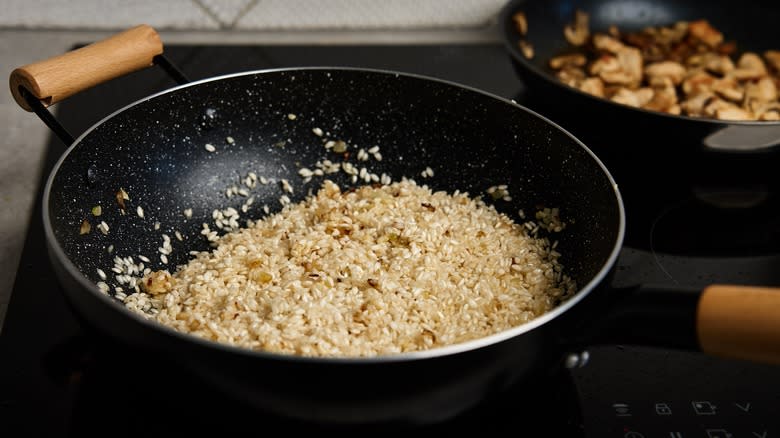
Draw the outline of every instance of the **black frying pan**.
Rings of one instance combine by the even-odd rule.
[[[743,3],[719,0],[704,3],[693,1],[571,0],[513,0],[503,7],[500,17],[502,37],[517,73],[526,85],[529,93],[538,98],[539,105],[533,107],[559,121],[564,127],[577,133],[586,132],[589,143],[599,152],[615,152],[636,157],[637,167],[641,167],[651,155],[660,156],[672,160],[681,155],[697,151],[725,154],[748,153],[775,153],[780,141],[780,121],[739,122],[671,115],[630,107],[592,96],[562,83],[552,73],[547,61],[571,48],[563,33],[564,26],[571,22],[577,9],[590,13],[590,31],[606,31],[610,25],[616,25],[621,31],[634,32],[648,26],[666,26],[680,20],[706,19],[724,34],[727,41],[736,41],[738,53],[749,51],[760,53],[766,50],[780,48],[780,29],[777,25],[780,8],[778,2],[766,1]],[[520,36],[511,17],[518,11],[525,12],[528,24],[528,33],[525,39],[534,46],[534,57],[529,60],[522,54],[518,44]]]
[[[54,168],[45,187],[43,213],[50,258],[72,307],[85,323],[105,335],[151,352],[166,354],[227,392],[274,412],[298,418],[330,422],[433,422],[454,416],[491,393],[577,359],[564,353],[589,342],[636,341],[707,350],[713,353],[777,362],[780,358],[777,319],[780,298],[775,291],[721,287],[687,294],[662,291],[608,291],[605,286],[623,241],[625,222],[621,197],[608,171],[587,147],[552,122],[510,101],[453,83],[402,73],[357,69],[301,68],[240,73],[189,84],[138,101],[105,118],[76,139]],[[541,206],[560,207],[563,219],[571,223],[557,238],[565,267],[581,288],[575,296],[551,312],[527,324],[485,338],[433,350],[371,358],[309,358],[245,350],[185,335],[140,318],[97,289],[98,269],[108,270],[115,256],[147,255],[154,270],[187,262],[189,251],[210,248],[198,231],[214,209],[241,205],[242,199],[225,197],[225,189],[251,170],[275,181],[286,177],[296,186],[293,202],[307,194],[296,169],[328,156],[312,130],[316,126],[353,145],[380,145],[384,160],[372,164],[373,171],[397,178],[418,175],[428,165],[436,175],[425,182],[435,189],[481,194],[491,185],[508,184],[515,197],[498,208],[515,218],[519,208],[531,213]],[[116,75],[101,69],[130,63],[125,72],[146,64],[163,49],[154,30],[143,26],[69,55],[15,70],[11,77],[12,91],[22,105],[33,103],[25,89],[47,104],[94,82],[91,74]],[[245,217],[263,217],[262,204],[279,211],[280,186],[272,184],[255,189],[256,201]],[[80,226],[97,204],[102,206],[101,220],[109,224],[108,235],[95,230],[82,236]],[[178,229],[187,239],[174,242],[167,266],[157,256],[162,232],[172,236]],[[126,214],[121,213],[115,195],[120,186],[127,192]],[[71,75],[72,61],[87,69]],[[207,142],[218,147],[212,154],[203,148]],[[351,185],[343,176],[333,175],[340,184]],[[134,212],[139,204],[144,210],[143,220]],[[608,303],[619,309],[605,314]],[[191,219],[181,214],[191,207]],[[652,317],[666,316],[662,324]],[[745,317],[757,322],[743,325]]]

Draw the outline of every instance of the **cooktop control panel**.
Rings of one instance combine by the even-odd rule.
[[[649,438],[653,437],[674,438],[700,437],[715,438],[728,438],[747,437],[766,438],[774,436],[778,429],[770,429],[765,420],[773,415],[770,407],[760,404],[755,404],[747,399],[743,402],[710,400],[666,400],[648,404],[644,401],[631,402],[621,400],[602,407],[604,416],[614,417],[615,427],[602,436],[609,436],[629,438]]]
[[[769,365],[709,358],[702,354],[631,347],[605,347],[593,352],[590,363],[583,368],[574,371],[576,384],[581,396],[580,403],[587,437],[600,438],[767,438],[780,436],[780,375]]]

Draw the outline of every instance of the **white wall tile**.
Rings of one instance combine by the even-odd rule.
[[[203,9],[189,0],[166,0],[162,1],[150,0],[117,1],[95,0],[3,0],[1,5],[0,26],[9,27],[40,28],[103,29],[121,29],[144,23],[159,28],[182,29],[218,29],[220,24]]]
[[[0,0],[0,27],[90,29],[120,29],[141,23],[146,23],[161,29],[203,29],[234,28],[247,30],[380,29],[411,29],[476,28],[486,25],[500,10],[506,0],[124,0],[120,1],[102,0]]]
[[[237,22],[236,28],[245,29],[325,29],[329,28],[352,29],[405,28],[453,28],[476,27],[487,25],[505,3],[505,0],[261,0]]]
[[[199,5],[209,12],[220,24],[224,28],[230,28],[250,9],[256,4],[258,0],[191,0],[195,3]]]

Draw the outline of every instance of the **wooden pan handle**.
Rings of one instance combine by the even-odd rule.
[[[155,56],[163,53],[163,47],[160,37],[154,29],[147,25],[139,25],[123,32],[79,49],[45,60],[17,68],[11,73],[10,80],[11,91],[17,103],[28,112],[32,110],[21,94],[19,87],[23,86],[47,106],[101,83],[144,68],[151,66]]]
[[[700,348],[706,353],[720,356],[780,364],[780,288],[771,288],[725,285],[713,285],[706,288],[699,299],[696,322]]]

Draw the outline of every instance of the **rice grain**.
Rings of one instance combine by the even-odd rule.
[[[326,180],[317,193],[294,205],[285,198],[282,211],[216,238],[214,250],[201,252],[172,274],[151,271],[140,283],[144,289],[124,299],[127,307],[174,329],[207,339],[246,348],[298,355],[341,357],[389,355],[444,346],[479,338],[523,324],[549,311],[574,293],[576,286],[565,274],[548,239],[533,235],[528,229],[479,199],[470,198],[467,193],[434,192],[407,179],[387,185],[363,186],[344,192],[334,183]],[[201,234],[216,235],[205,223]],[[154,278],[167,279],[165,284],[147,283]]]

